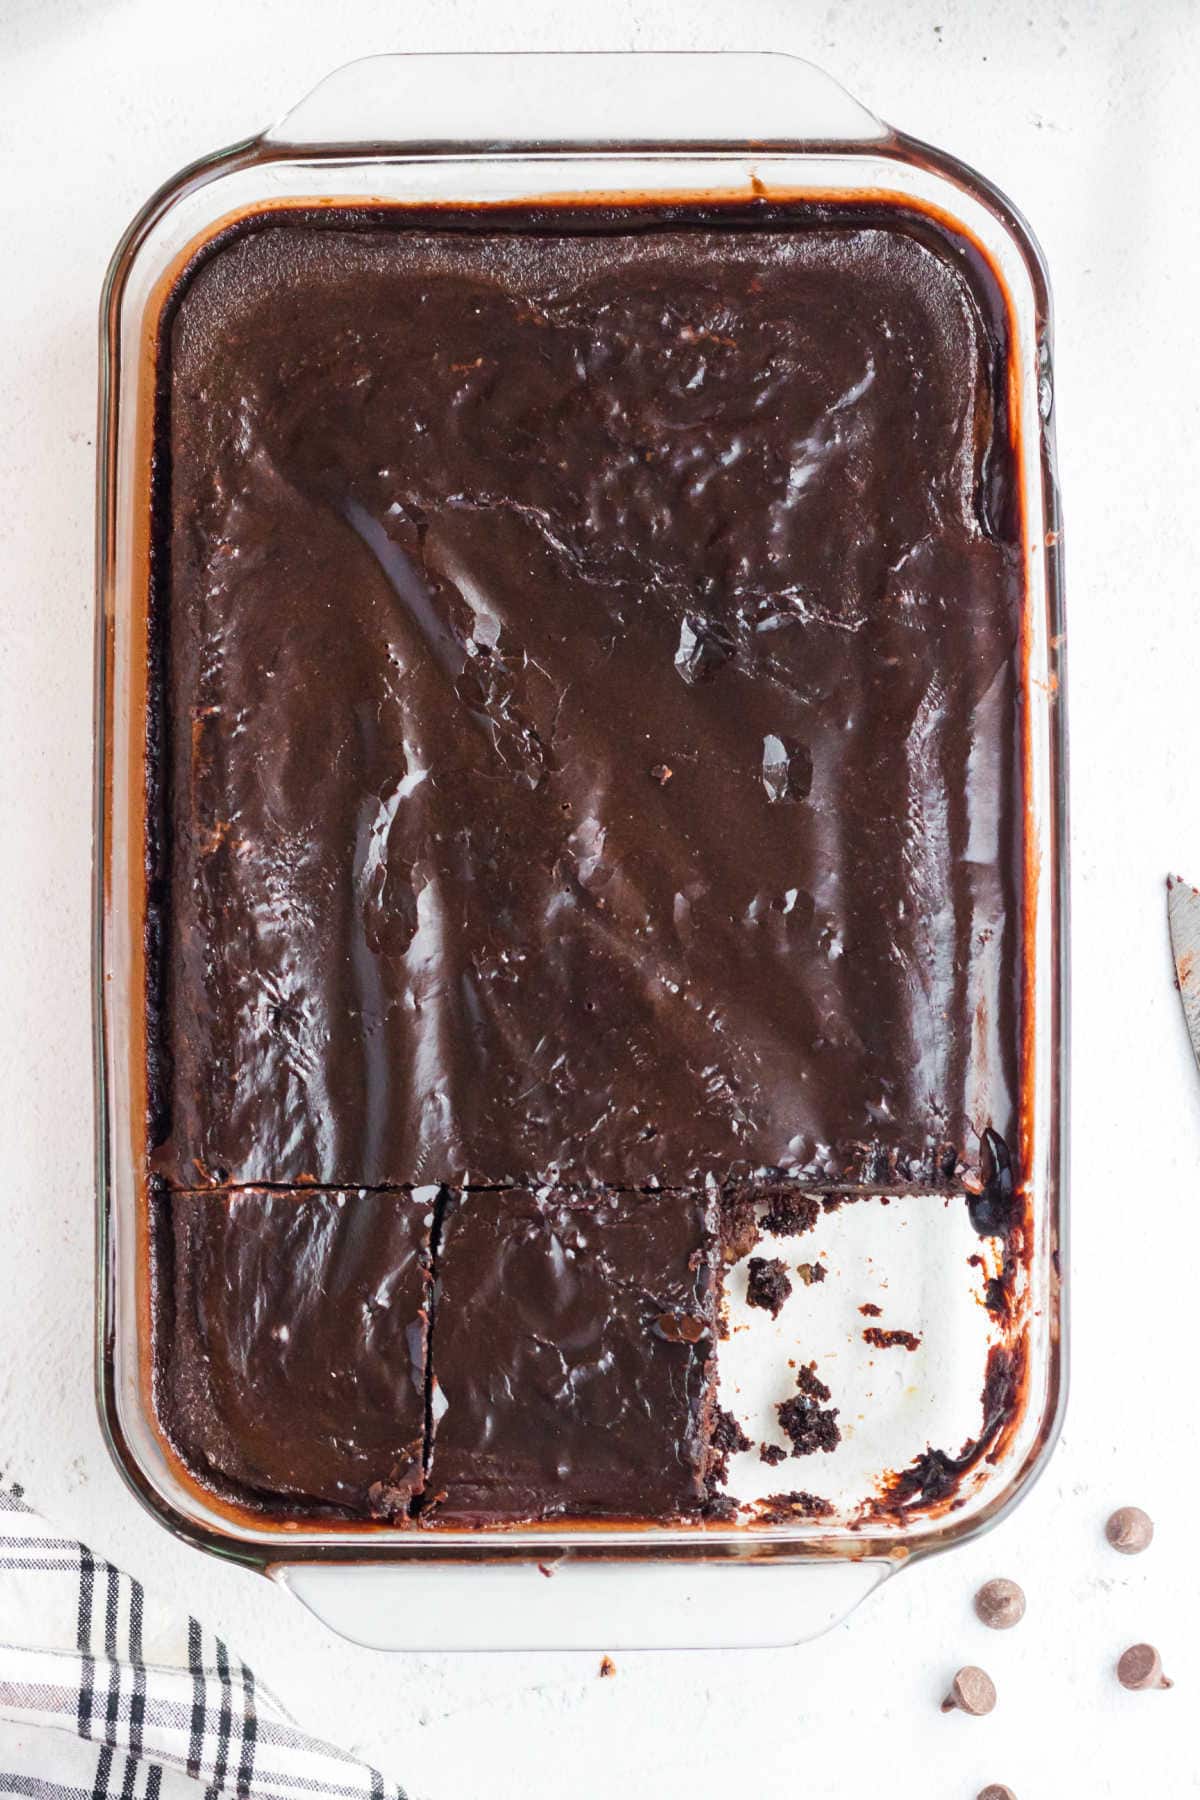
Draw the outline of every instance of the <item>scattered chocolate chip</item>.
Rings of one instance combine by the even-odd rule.
[[[760,1460],[767,1465],[774,1467],[785,1461],[788,1453],[781,1445],[765,1443],[760,1446]]]
[[[1138,1644],[1125,1649],[1117,1663],[1117,1676],[1122,1686],[1129,1690],[1170,1689],[1174,1684],[1164,1674],[1159,1652],[1149,1644]]]
[[[650,776],[661,786],[665,786],[673,776],[673,770],[666,764],[657,764],[650,769]]]
[[[1108,1543],[1121,1554],[1132,1555],[1142,1552],[1151,1544],[1154,1533],[1153,1521],[1143,1510],[1137,1507],[1120,1507],[1106,1521],[1105,1532]]]
[[[752,1257],[748,1264],[747,1302],[751,1306],[767,1310],[776,1318],[793,1289],[785,1265],[781,1260],[756,1257]]]
[[[1003,1630],[1013,1627],[1023,1618],[1026,1608],[1025,1594],[1018,1584],[1006,1578],[995,1578],[985,1583],[976,1594],[974,1602],[976,1614],[982,1623],[992,1629]]]
[[[864,1341],[869,1345],[876,1348],[902,1347],[913,1352],[920,1347],[921,1337],[906,1330],[886,1329],[875,1327],[867,1327],[862,1334]]]
[[[823,1282],[826,1278],[826,1270],[823,1264],[815,1263],[799,1263],[797,1267],[797,1273],[804,1285],[808,1286]]]
[[[610,1678],[614,1677],[617,1671],[616,1665],[612,1658],[606,1654],[602,1657],[599,1668],[599,1674],[601,1678]]]
[[[971,1716],[982,1716],[991,1712],[996,1704],[996,1689],[990,1676],[983,1670],[975,1666],[966,1666],[959,1669],[951,1684],[950,1690],[940,1707],[943,1712],[961,1710]]]

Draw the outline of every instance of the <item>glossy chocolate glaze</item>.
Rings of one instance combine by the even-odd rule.
[[[661,1518],[694,1512],[703,1504],[715,1375],[716,1287],[713,1270],[718,1222],[714,1200],[696,1192],[574,1197],[516,1191],[460,1194],[447,1207],[438,1253],[433,1343],[433,1443],[424,1520],[478,1524],[559,1516]]]
[[[158,1410],[168,1435],[188,1466],[208,1485],[243,1504],[291,1516],[324,1511],[402,1522],[423,1485],[430,1236],[438,1194],[246,1190],[231,1194],[173,1195],[160,1200],[157,1237]]]
[[[152,1165],[172,1182],[676,1182],[767,1167],[810,1179],[940,1179],[977,1155],[984,1127],[1015,1137],[1021,977],[1018,635],[1022,580],[1004,400],[1004,313],[986,275],[931,225],[898,211],[836,216],[798,209],[748,229],[694,224],[636,230],[424,229],[280,222],[236,232],[181,284],[164,338],[155,591],[149,1016]]]

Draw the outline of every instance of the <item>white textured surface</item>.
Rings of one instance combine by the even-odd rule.
[[[1170,979],[1162,880],[1173,866],[1200,879],[1195,737],[1200,635],[1195,546],[1200,218],[1192,175],[1200,16],[1183,0],[816,6],[781,0],[594,0],[577,9],[537,0],[420,0],[413,4],[279,0],[2,0],[0,15],[0,842],[0,1065],[6,1114],[0,1157],[0,1458],[45,1508],[228,1635],[311,1727],[361,1748],[430,1800],[597,1800],[612,1793],[680,1800],[698,1789],[773,1796],[974,1795],[987,1780],[1006,1781],[1018,1795],[1173,1796],[1200,1793],[1193,1724],[1199,1670],[1189,1477],[1194,1460],[1192,1223],[1200,1158],[1200,1093]],[[598,1681],[595,1656],[391,1658],[346,1648],[265,1583],[174,1544],[127,1498],[103,1450],[91,1401],[91,1123],[88,968],[94,324],[97,294],[111,245],[146,193],[191,157],[261,126],[339,61],[376,49],[543,47],[787,48],[823,63],[877,111],[981,167],[1027,211],[1049,257],[1057,301],[1059,433],[1067,518],[1075,878],[1074,1389],[1064,1442],[1039,1490],[988,1539],[887,1585],[853,1620],[807,1651],[622,1657],[616,1680]],[[1029,1615],[1014,1634],[986,1634],[969,1610],[974,1585],[1000,1572],[1028,1587]],[[991,1719],[941,1718],[936,1703],[955,1664],[988,1665],[1001,1693]],[[1116,1653],[1141,1637],[1159,1643],[1176,1690],[1125,1696],[1111,1676]],[[1102,1517],[1127,1500],[1154,1514],[1159,1536],[1147,1556],[1121,1560],[1102,1544]]]

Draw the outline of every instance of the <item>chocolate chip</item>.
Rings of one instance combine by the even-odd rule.
[[[977,1615],[982,1623],[992,1629],[1004,1630],[1015,1626],[1024,1616],[1026,1605],[1025,1595],[1019,1584],[1004,1578],[995,1578],[985,1583],[976,1594],[974,1604]]]
[[[971,1716],[982,1716],[991,1712],[996,1704],[996,1689],[990,1676],[982,1669],[969,1665],[959,1669],[955,1675],[948,1693],[941,1706],[943,1712],[961,1710]]]
[[[1106,1521],[1105,1532],[1108,1543],[1121,1554],[1130,1555],[1138,1554],[1150,1546],[1154,1533],[1153,1522],[1143,1510],[1137,1507],[1120,1507]]]
[[[668,1341],[678,1343],[694,1344],[707,1334],[708,1327],[705,1321],[688,1314],[677,1314],[668,1312],[660,1315],[655,1322],[655,1329],[657,1334]]]
[[[1125,1649],[1117,1663],[1117,1676],[1122,1686],[1130,1690],[1168,1689],[1174,1685],[1164,1674],[1160,1655],[1152,1645],[1138,1644]]]

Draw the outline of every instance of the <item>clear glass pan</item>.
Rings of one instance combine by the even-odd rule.
[[[787,57],[727,55],[382,56],[338,70],[270,132],[188,168],[146,204],[113,256],[102,300],[98,552],[95,950],[98,1208],[98,1386],[104,1430],[129,1485],[168,1527],[200,1546],[278,1576],[345,1633],[372,1643],[420,1646],[791,1642],[826,1626],[887,1572],[992,1523],[1028,1485],[1054,1442],[1065,1393],[1061,1275],[1065,1202],[1066,912],[1063,621],[1053,454],[1050,296],[1037,245],[1011,206],[976,174],[882,125],[818,70]],[[851,1265],[886,1217],[888,1285],[906,1293],[907,1322],[929,1336],[923,1362],[907,1386],[874,1393],[869,1367],[856,1368],[864,1410],[844,1476],[848,1496],[938,1442],[952,1451],[979,1429],[985,1359],[1001,1338],[1024,1356],[1017,1410],[945,1505],[837,1512],[831,1519],[780,1524],[413,1531],[334,1524],[302,1530],[234,1514],[189,1479],[162,1441],[150,1400],[147,1197],[140,1169],[140,1031],[150,436],[158,310],[194,249],[242,214],[304,203],[487,207],[520,200],[709,200],[757,197],[894,203],[931,212],[985,255],[1008,301],[1013,351],[1009,383],[1019,443],[1027,583],[1023,660],[1027,808],[1027,1103],[1022,1153],[1028,1226],[1012,1324],[1002,1332],[967,1288],[962,1206],[911,1196],[883,1213],[860,1205],[827,1250]],[[753,1373],[729,1355],[721,1370],[755,1406]],[[847,1323],[827,1299],[829,1342],[842,1344]]]

